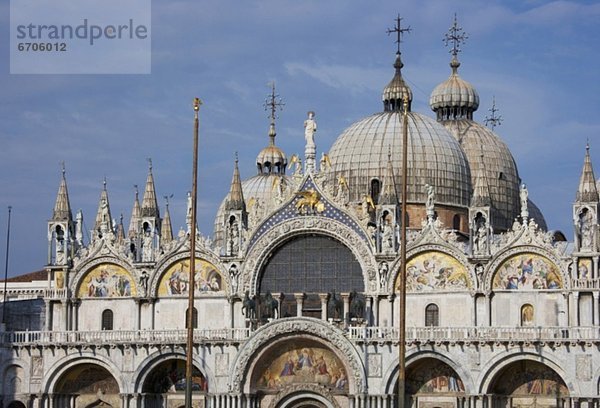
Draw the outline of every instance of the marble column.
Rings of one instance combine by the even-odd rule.
[[[325,321],[327,321],[328,317],[327,303],[329,298],[329,294],[327,293],[320,293],[319,296],[321,303],[321,319]]]
[[[305,296],[305,294],[303,293],[295,293],[294,296],[296,300],[296,304],[297,308],[296,309],[296,313],[297,317],[301,317],[303,312],[302,313],[303,307],[303,303]]]
[[[593,324],[596,326],[600,325],[599,312],[599,303],[600,293],[596,291],[592,293],[593,295],[593,303],[592,307],[593,313]]]
[[[348,326],[349,322],[350,308],[350,293],[346,292],[342,293],[341,294],[343,301],[343,314],[344,326]]]

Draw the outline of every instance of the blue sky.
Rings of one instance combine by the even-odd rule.
[[[10,276],[41,269],[47,258],[46,223],[51,214],[60,178],[60,162],[65,160],[72,209],[83,209],[87,229],[92,228],[104,176],[106,175],[113,218],[123,212],[127,226],[133,200],[133,184],[144,185],[147,169],[146,158],[152,157],[158,196],[171,195],[171,213],[175,232],[185,223],[185,196],[191,185],[192,98],[198,96],[205,102],[201,109],[199,181],[199,223],[203,234],[210,234],[216,209],[229,188],[235,151],[239,152],[242,178],[254,176],[256,154],[267,144],[268,119],[263,104],[273,79],[286,106],[279,116],[277,143],[289,155],[303,152],[303,123],[307,110],[314,110],[319,128],[316,139],[318,151],[327,151],[335,139],[349,124],[382,109],[381,91],[392,76],[395,45],[386,32],[399,12],[412,30],[403,43],[404,76],[414,92],[413,110],[432,116],[427,102],[433,88],[448,77],[450,56],[442,41],[455,13],[469,37],[459,57],[462,64],[459,73],[476,87],[482,100],[475,120],[483,121],[494,95],[504,121],[497,131],[511,149],[532,198],[542,210],[551,229],[559,229],[572,237],[571,209],[582,166],[586,140],[590,140],[592,157],[600,167],[600,81],[597,76],[600,64],[600,3],[579,1],[362,1],[356,0],[306,1],[276,0],[244,1],[155,0],[152,4],[152,73],[148,75],[9,75],[8,47],[9,23],[8,2],[0,3],[0,141],[0,253],[4,264],[7,206],[13,205]]]

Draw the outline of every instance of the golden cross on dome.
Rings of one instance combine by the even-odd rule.
[[[402,35],[405,33],[409,33],[411,30],[410,26],[403,28],[401,25],[401,21],[404,19],[399,16],[399,13],[396,19],[395,18],[396,23],[393,29],[387,29],[386,31],[388,35],[388,36],[393,33],[397,33],[397,38],[395,42],[397,45],[397,53],[400,54],[400,45],[402,41]]]
[[[444,42],[446,47],[450,43],[452,43],[452,49],[449,51],[455,58],[460,51],[461,53],[460,45],[465,43],[465,40],[468,39],[468,36],[460,26],[458,25],[456,13],[454,15],[454,20],[453,24],[445,35]]]

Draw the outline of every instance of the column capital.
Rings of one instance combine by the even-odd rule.
[[[294,296],[297,301],[300,301],[305,299],[306,295],[305,293],[294,293]]]

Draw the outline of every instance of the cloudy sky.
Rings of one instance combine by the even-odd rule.
[[[9,15],[7,1],[0,4],[0,65],[0,254],[4,266],[8,204],[13,206],[9,276],[41,269],[47,260],[46,223],[51,214],[59,182],[61,161],[65,161],[72,211],[83,210],[87,229],[92,228],[104,176],[107,180],[113,217],[123,212],[127,226],[133,200],[133,185],[144,186],[148,157],[152,157],[158,196],[170,195],[174,231],[185,223],[185,196],[191,185],[192,98],[198,96],[205,102],[201,109],[199,181],[199,224],[204,235],[210,234],[216,209],[227,192],[231,178],[235,151],[239,152],[242,178],[254,176],[256,155],[267,143],[268,120],[263,104],[273,80],[286,104],[279,117],[277,143],[289,155],[303,151],[303,122],[309,109],[315,111],[319,128],[316,139],[319,151],[327,151],[337,136],[353,122],[381,110],[381,90],[392,77],[395,45],[386,32],[399,12],[412,30],[403,43],[404,76],[414,91],[413,110],[429,115],[428,98],[433,87],[448,78],[450,56],[442,40],[456,11],[460,24],[470,36],[461,53],[461,76],[476,86],[482,103],[475,119],[483,122],[494,96],[504,121],[497,131],[512,151],[531,196],[543,212],[551,229],[559,229],[571,237],[571,208],[580,175],[586,140],[590,140],[592,157],[600,167],[600,81],[597,76],[600,64],[600,3],[581,1],[450,1],[285,0],[236,1],[158,0],[152,1],[152,73],[148,75],[10,75],[8,56]]]

